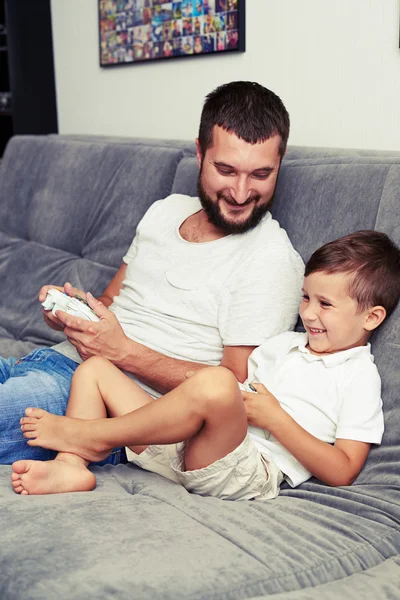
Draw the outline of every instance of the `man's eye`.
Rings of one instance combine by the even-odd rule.
[[[234,174],[234,171],[231,170],[218,167],[217,166],[217,170],[219,174],[226,176],[230,176]]]
[[[252,176],[254,179],[261,180],[265,180],[269,177],[270,173],[253,173]]]

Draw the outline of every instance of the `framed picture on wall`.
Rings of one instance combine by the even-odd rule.
[[[107,67],[125,64],[134,64],[163,59],[230,52],[245,52],[245,0],[180,0],[168,2],[164,0],[98,0],[99,24],[100,67]]]

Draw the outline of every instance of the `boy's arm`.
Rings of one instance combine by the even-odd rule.
[[[249,424],[268,430],[299,462],[317,478],[331,486],[343,486],[350,485],[356,478],[360,472],[367,458],[370,447],[369,443],[338,438],[333,446],[317,438],[308,432],[295,421],[280,405],[277,399],[261,384],[254,384],[258,394],[242,392]]]

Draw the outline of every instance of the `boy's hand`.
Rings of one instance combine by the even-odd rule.
[[[252,384],[258,393],[241,391],[243,397],[248,423],[251,425],[264,429],[269,430],[272,423],[276,421],[281,415],[283,410],[278,401],[267,389],[263,384],[253,382]]]

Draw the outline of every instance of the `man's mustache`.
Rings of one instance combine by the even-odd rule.
[[[217,192],[217,199],[219,200],[223,199],[224,200],[229,204],[236,206],[246,206],[252,203],[256,203],[260,200],[261,196],[260,194],[254,194],[250,196],[246,202],[240,204],[235,201],[233,197],[223,192]]]

